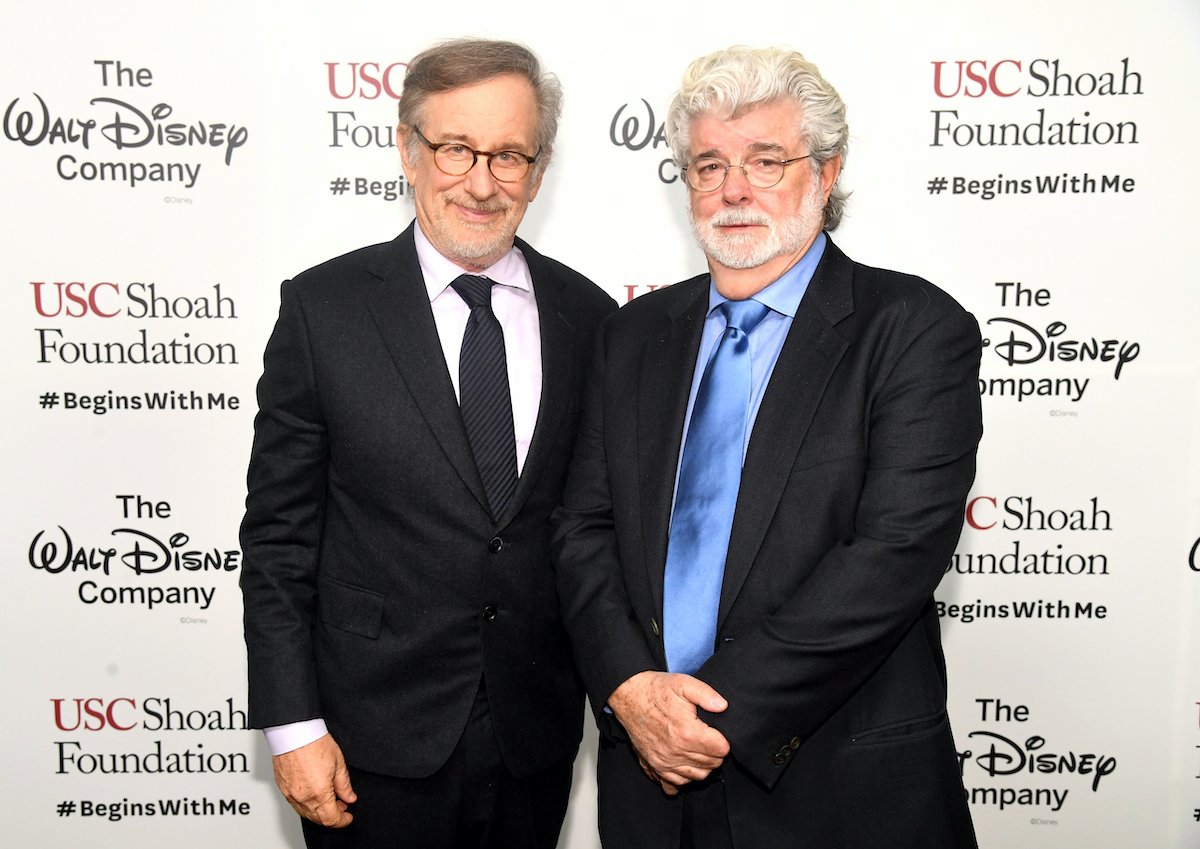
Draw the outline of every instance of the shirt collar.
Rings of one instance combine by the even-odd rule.
[[[419,264],[430,300],[436,299],[458,277],[468,272],[439,252],[428,239],[417,221],[414,231],[414,239]],[[481,272],[470,272],[485,276],[498,284],[528,291],[530,287],[526,263],[520,250],[515,246],[498,261]]]
[[[827,241],[825,233],[821,231],[800,260],[779,278],[754,295],[753,299],[763,304],[775,312],[794,318],[800,303],[823,254]],[[709,308],[710,315],[714,308],[728,299],[719,294],[710,279]]]

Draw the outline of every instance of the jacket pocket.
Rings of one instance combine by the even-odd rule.
[[[850,742],[854,745],[862,746],[895,743],[914,742],[940,733],[947,726],[948,716],[945,710],[940,710],[935,713],[925,716],[904,720],[873,728],[867,729],[852,735]]]
[[[322,622],[332,627],[375,640],[380,633],[384,602],[382,594],[327,578],[321,578],[318,583],[318,605]]]

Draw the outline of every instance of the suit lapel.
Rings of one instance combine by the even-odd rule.
[[[774,368],[755,421],[744,465],[724,576],[718,618],[719,630],[756,558],[796,458],[829,381],[848,344],[834,326],[853,311],[852,285],[853,265],[830,241],[799,307]]]
[[[487,501],[463,425],[460,411],[443,355],[427,292],[417,258],[413,234],[415,223],[393,241],[392,248],[378,265],[367,270],[382,281],[368,301],[368,309],[405,384],[448,460],[483,508],[487,510]]]
[[[562,282],[542,256],[519,238],[517,244],[529,267],[538,313],[542,378],[538,413],[528,452],[518,482],[518,486],[498,523],[501,527],[512,519],[528,499],[550,456],[568,410],[577,361],[571,353],[576,342],[576,330],[566,315]]]
[[[646,341],[643,349],[637,400],[637,448],[645,561],[655,610],[661,615],[663,585],[670,516],[683,429],[690,389],[708,305],[709,276],[705,274],[675,285],[681,292],[681,297],[672,303],[667,312],[668,323]]]

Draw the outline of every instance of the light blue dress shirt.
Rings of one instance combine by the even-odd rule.
[[[800,260],[783,275],[755,295],[753,299],[769,307],[770,311],[749,336],[751,352],[751,396],[748,408],[743,449],[744,458],[756,417],[771,374],[800,304],[828,242],[822,231]],[[685,443],[699,386],[708,362],[725,329],[725,319],[717,306],[728,299],[721,296],[710,280],[708,309],[691,386],[681,446]],[[678,466],[677,462],[676,486],[678,482]]]

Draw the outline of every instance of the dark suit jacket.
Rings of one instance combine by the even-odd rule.
[[[730,702],[726,713],[701,716],[729,739],[732,754],[722,772],[736,847],[754,849],[777,847],[961,847],[975,844],[947,720],[944,658],[932,598],[959,537],[982,424],[977,380],[981,346],[977,322],[946,294],[922,279],[854,264],[830,241],[795,318],[757,415],[746,455],[721,595],[715,655],[696,673]],[[666,668],[661,629],[663,578],[673,488],[688,393],[708,301],[709,276],[704,275],[636,299],[603,325],[564,505],[556,517],[555,544],[560,598],[580,669],[595,709],[624,680],[641,670]],[[651,830],[662,845],[678,845],[679,806],[641,776],[618,722],[600,711],[601,830],[607,845],[629,849]]]
[[[518,241],[530,270],[539,313],[543,378],[539,415],[517,491],[499,522],[492,522],[442,353],[410,228],[393,241],[359,250],[310,269],[283,285],[280,316],[264,355],[242,540],[250,723],[257,728],[323,716],[351,765],[402,778],[429,776],[448,759],[465,725],[482,674],[504,762],[517,776],[533,772],[574,753],[581,733],[582,696],[560,620],[549,558],[549,513],[559,501],[579,416],[581,389],[595,327],[616,305],[587,279]]]

